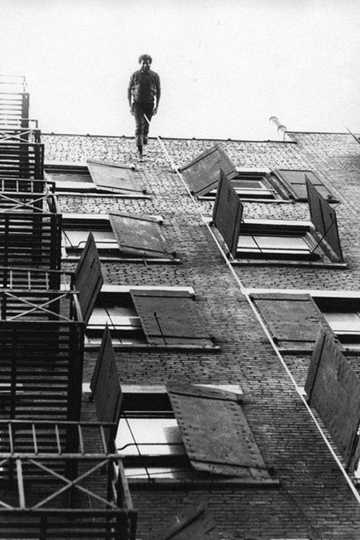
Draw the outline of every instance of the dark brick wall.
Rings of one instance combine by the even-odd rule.
[[[280,487],[263,489],[213,485],[207,489],[189,485],[141,489],[133,488],[133,498],[139,513],[139,540],[155,538],[171,515],[202,500],[207,504],[216,521],[218,538],[224,540],[310,537],[318,539],[354,540],[360,537],[360,513],[359,506],[276,355],[202,221],[199,215],[211,216],[212,202],[204,202],[194,205],[177,175],[173,173],[158,142],[151,139],[144,162],[138,165],[153,196],[152,201],[103,198],[59,196],[59,202],[63,212],[97,212],[122,211],[163,215],[168,234],[182,262],[178,265],[106,264],[104,268],[105,282],[122,285],[165,285],[192,286],[195,290],[206,325],[221,347],[221,352],[116,351],[118,369],[122,383],[141,384],[157,384],[172,381],[239,383],[244,391],[244,409],[258,445],[266,462],[280,481]],[[325,270],[282,267],[241,266],[236,271],[244,287],[358,289],[360,263],[357,235],[359,228],[356,206],[360,199],[360,147],[349,135],[293,134],[295,143],[228,141],[221,143],[237,166],[304,168],[314,168],[328,185],[338,191],[341,202],[337,208],[344,255],[349,264],[348,270]],[[47,159],[81,161],[90,158],[135,162],[133,139],[109,137],[44,136]],[[307,204],[245,203],[245,217],[308,220]],[[181,166],[212,145],[212,141],[186,140],[165,140],[164,144],[176,165]],[[303,386],[310,357],[286,355],[285,360],[299,385]],[[87,352],[83,380],[89,382],[97,353]],[[93,405],[84,400],[83,418],[95,418]]]

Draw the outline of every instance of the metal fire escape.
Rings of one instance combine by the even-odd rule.
[[[29,117],[29,95],[25,90],[25,79],[0,77],[0,347],[1,353],[0,374],[0,538],[39,539],[55,538],[60,539],[85,538],[135,540],[136,517],[120,457],[115,451],[114,438],[116,430],[113,418],[99,422],[81,422],[82,373],[84,349],[84,332],[102,282],[101,269],[94,240],[90,235],[75,273],[60,272],[61,236],[61,216],[57,211],[55,187],[43,180],[43,147],[38,129],[31,129]]]

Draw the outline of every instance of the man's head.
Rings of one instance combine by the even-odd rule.
[[[139,57],[139,62],[141,65],[141,69],[146,71],[149,70],[152,62],[152,58],[150,55],[144,54]]]

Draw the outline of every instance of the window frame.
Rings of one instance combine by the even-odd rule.
[[[321,184],[331,193],[331,189],[321,181],[315,170],[307,169],[290,169],[276,168],[272,169],[268,167],[256,168],[236,167],[234,172],[232,172],[227,175],[237,194],[242,202],[284,204],[307,203],[309,198],[298,198],[281,174],[281,171],[290,171],[307,173],[311,173],[316,176]],[[245,194],[241,194],[234,184],[237,179],[246,180],[253,176],[254,181],[262,182],[268,191],[272,191],[274,197],[266,197],[250,196]],[[213,201],[216,199],[217,185],[214,188],[209,190],[208,194],[204,195],[196,195],[198,200]],[[327,200],[330,203],[339,203],[338,199],[333,196]]]
[[[360,352],[360,293],[358,297],[343,297],[336,296],[311,294],[312,298],[322,314],[336,339],[339,341],[343,350],[351,352],[355,354]],[[358,319],[358,330],[336,330],[327,316],[326,313],[341,313],[353,315],[357,315]],[[337,306],[332,305],[336,299],[342,309],[338,310],[333,309]],[[326,303],[330,309],[326,310],[325,307]],[[353,342],[351,338],[356,338]],[[350,309],[353,307],[358,309]]]
[[[310,248],[322,251],[312,258],[303,258],[299,255],[290,253],[288,257],[281,256],[281,250],[276,251],[272,254],[261,256],[261,249],[252,257],[250,251],[248,256],[242,256],[239,247],[237,250],[236,257],[230,256],[230,261],[232,265],[272,265],[305,266],[327,268],[346,268],[348,263],[336,261],[331,249],[325,240],[319,237],[311,221],[259,220],[249,219],[241,223],[239,238],[246,232],[250,236],[258,235],[261,236],[293,236],[303,238]],[[275,231],[279,234],[270,234]]]
[[[62,257],[62,262],[74,262],[78,261],[81,255],[81,247],[78,254],[67,254],[66,237],[66,231],[72,228],[75,230],[85,231],[84,238],[87,238],[88,233],[93,231],[94,225],[104,225],[105,230],[110,229],[113,234],[109,214],[94,214],[64,213],[62,217],[62,245],[61,249]],[[181,262],[174,252],[174,257],[150,257],[122,256],[120,248],[114,234],[114,242],[117,246],[108,249],[119,252],[107,255],[101,253],[102,248],[98,248],[99,257],[102,262],[135,263],[144,263],[144,261],[148,264],[178,264]],[[163,222],[162,216],[150,216],[161,226]],[[76,223],[83,224],[88,229],[75,228]]]
[[[141,330],[144,335],[144,343],[117,343],[114,337],[112,338],[113,344],[113,348],[121,350],[125,349],[130,350],[162,350],[185,351],[196,351],[217,352],[221,349],[219,345],[209,337],[209,344],[212,340],[212,346],[206,346],[190,344],[153,344],[146,341],[146,335],[140,319],[140,325]],[[191,287],[183,287],[177,286],[173,287],[163,286],[132,286],[110,285],[103,285],[98,297],[101,295],[108,295],[113,298],[115,294],[126,294],[130,296],[131,291],[178,292],[183,293],[194,298],[192,301],[196,302],[195,290]],[[101,344],[101,337],[104,331],[106,324],[100,325],[96,325],[99,334],[99,338],[91,342],[86,334],[89,330],[91,324],[89,320],[85,333],[85,349],[90,350],[94,349],[98,350]],[[112,326],[108,326],[110,331]],[[201,311],[199,314],[201,319]],[[96,302],[94,308],[96,308]]]
[[[279,183],[279,177],[270,169],[265,167],[260,169],[258,168],[254,168],[236,167],[236,170],[228,175],[229,178],[239,198],[245,202],[272,203],[289,203],[293,202],[287,193],[282,183]],[[257,181],[262,183],[265,186],[264,191],[271,191],[273,195],[272,197],[268,197],[252,196],[240,193],[240,189],[236,187],[234,181],[243,179],[251,181],[251,177],[253,177],[253,181]],[[213,201],[216,199],[217,185],[205,195],[197,195],[198,200]]]
[[[219,475],[196,471],[191,464],[185,448],[183,445],[183,453],[163,455],[163,454],[142,456],[135,458],[123,456],[123,463],[126,472],[127,461],[135,463],[138,462],[139,467],[151,467],[155,462],[155,466],[160,463],[166,467],[179,465],[185,468],[185,478],[167,477],[158,478],[148,477],[143,478],[127,476],[127,480],[131,484],[132,488],[156,485],[166,488],[171,485],[194,485],[200,488],[209,486],[222,487],[236,484],[245,487],[278,487],[280,484],[279,479],[273,478],[266,480],[247,480],[236,477],[223,477]],[[163,400],[168,408],[164,409],[164,417],[158,414],[162,410],[156,410],[156,414],[152,413],[148,408],[140,409],[143,418],[176,418],[171,405],[165,385],[131,385],[121,384],[123,397],[122,408],[119,423],[119,429],[127,399],[135,398],[137,403],[141,402],[141,396],[145,396],[144,401],[145,406],[147,400],[153,402],[154,398],[158,400]],[[240,403],[243,397],[243,390],[239,384],[193,383],[194,385],[211,389],[222,389],[238,394]],[[118,449],[115,438],[116,449],[121,456],[121,451]],[[178,427],[180,437],[182,437],[179,425]],[[135,444],[141,442],[135,439]],[[143,457],[143,464],[141,464],[141,457]],[[135,418],[136,416],[129,416]]]
[[[88,197],[105,197],[131,199],[152,199],[151,195],[147,192],[143,193],[128,192],[128,193],[114,191],[109,188],[99,188],[92,179],[86,162],[66,162],[48,161],[44,166],[44,178],[47,182],[51,182],[55,185],[56,193],[62,195]],[[83,175],[90,179],[90,181],[78,182],[66,182],[57,182],[53,175],[58,174],[73,174]],[[129,165],[128,168],[135,171],[137,170],[134,165]]]

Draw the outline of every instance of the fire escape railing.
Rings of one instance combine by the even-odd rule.
[[[125,477],[121,458],[107,442],[106,431],[113,428],[113,424],[92,422],[70,422],[12,421],[0,420],[0,483],[8,488],[5,495],[0,497],[0,536],[3,529],[18,534],[17,538],[29,538],[29,531],[35,530],[38,538],[45,538],[56,533],[56,538],[104,538],[123,540],[135,540],[136,522],[136,514]]]
[[[61,216],[58,212],[54,186],[42,180],[31,179],[9,178],[0,178],[0,265],[6,266],[13,265],[19,266],[23,265],[53,269],[59,269],[61,262]]]
[[[0,537],[23,539],[72,538],[118,540],[136,540],[136,513],[133,507],[121,459],[116,452],[113,438],[116,431],[114,424],[81,422],[82,372],[84,349],[84,333],[95,297],[101,286],[102,277],[94,240],[91,235],[75,273],[61,272],[61,216],[58,212],[54,184],[43,181],[44,149],[37,123],[29,118],[29,99],[25,78],[0,75],[0,347],[2,358],[0,365]]]

